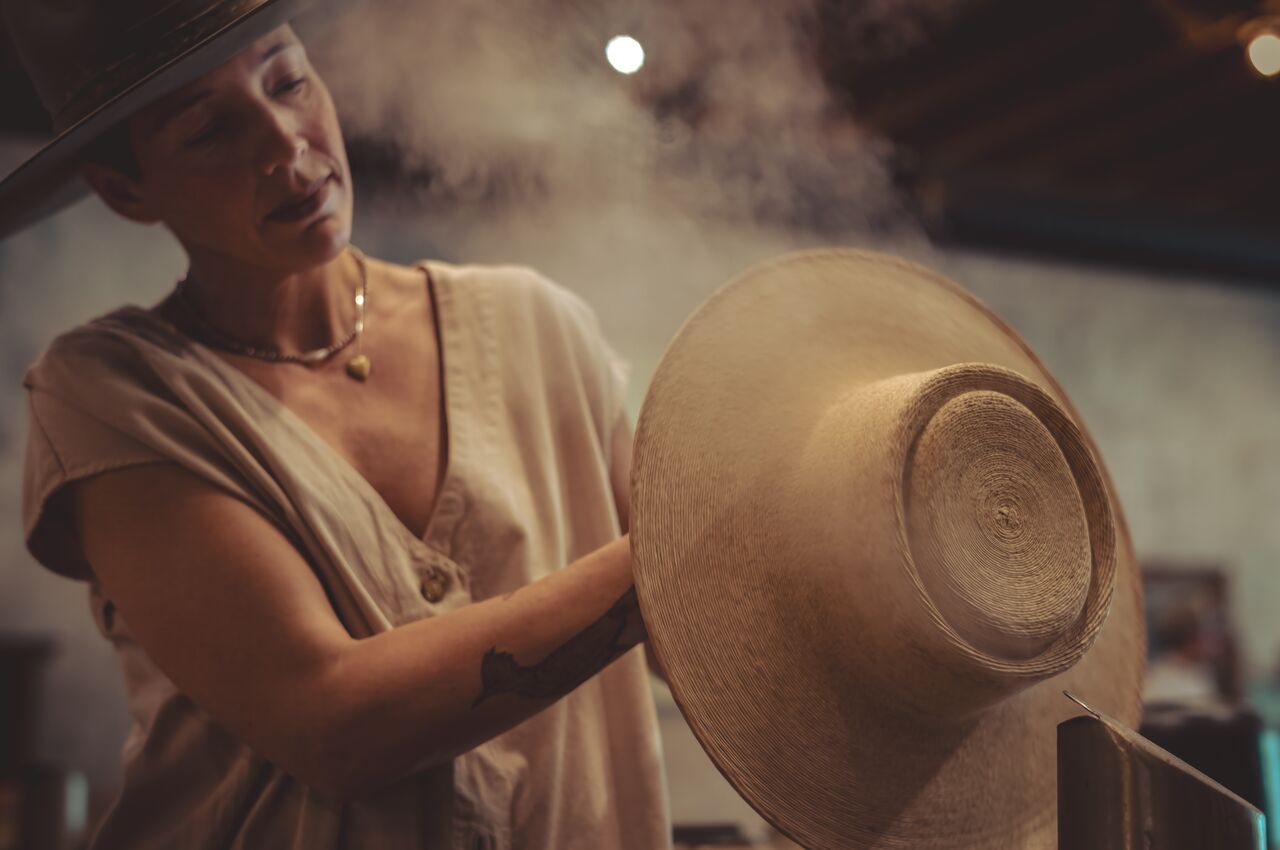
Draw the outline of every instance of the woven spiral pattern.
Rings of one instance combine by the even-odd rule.
[[[1052,434],[1025,406],[1003,394],[976,390],[951,399],[933,417],[919,437],[910,466],[906,509],[910,544],[917,570],[935,605],[959,635],[980,650],[1006,659],[1027,659],[1043,651],[1080,616],[1091,580],[1091,553],[1086,515],[1069,466]]]

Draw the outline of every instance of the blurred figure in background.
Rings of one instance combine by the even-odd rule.
[[[1213,661],[1220,653],[1221,647],[1193,604],[1183,603],[1169,610],[1157,626],[1159,653],[1149,661],[1144,688],[1144,701],[1148,703],[1163,702],[1193,703],[1219,700],[1222,696],[1214,674]]]

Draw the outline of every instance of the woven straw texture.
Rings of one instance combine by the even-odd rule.
[[[661,360],[638,419],[632,480],[632,542],[641,612],[680,709],[713,761],[749,803],[791,838],[810,848],[1053,848],[1056,834],[1055,737],[1057,723],[1080,712],[1063,688],[1128,724],[1137,723],[1145,646],[1138,571],[1121,511],[1093,444],[1066,396],[1023,340],[968,292],[928,270],[886,255],[844,249],[792,254],[746,272],[719,290],[685,323]]]

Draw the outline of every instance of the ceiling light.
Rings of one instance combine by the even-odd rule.
[[[633,74],[643,66],[645,59],[644,49],[637,40],[627,35],[620,35],[611,39],[606,46],[606,58],[614,69],[623,74]]]
[[[1247,45],[1248,58],[1257,72],[1267,77],[1271,77],[1280,74],[1280,37],[1274,32],[1263,32],[1254,36]]]

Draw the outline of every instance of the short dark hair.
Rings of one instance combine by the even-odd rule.
[[[118,122],[102,134],[89,145],[82,154],[83,160],[112,168],[136,180],[141,176],[140,167],[137,160],[130,133],[128,118]]]

